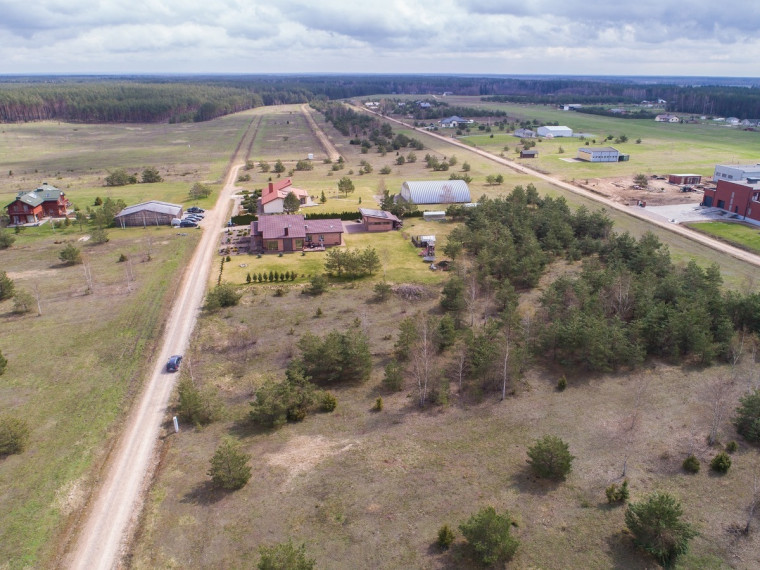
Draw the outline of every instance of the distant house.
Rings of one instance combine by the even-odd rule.
[[[538,155],[538,151],[533,149],[522,149],[520,152],[520,158],[536,158]]]
[[[576,109],[582,108],[582,104],[566,104],[561,107],[565,111],[578,110]]]
[[[268,187],[264,189],[260,200],[261,206],[261,211],[266,214],[284,213],[284,200],[291,192],[296,195],[301,205],[311,205],[308,193],[306,190],[293,187],[290,177],[282,180],[274,182],[269,182]]]
[[[573,131],[569,127],[563,126],[542,126],[537,129],[537,135],[549,138],[560,137],[573,137]]]
[[[750,165],[722,164],[716,165],[714,172],[713,179],[716,183],[720,180],[739,181],[749,179],[760,179],[760,163]]]
[[[677,184],[681,185],[686,184],[699,184],[701,181],[701,175],[691,174],[668,174],[668,182],[673,184]]]
[[[726,124],[733,125],[738,125],[740,124],[740,120],[736,117],[729,117],[725,119]]]
[[[462,180],[445,180],[443,181],[407,181],[402,184],[400,198],[408,202],[415,204],[437,204],[460,203],[467,203],[471,202],[470,191],[466,182]]]
[[[670,114],[661,114],[656,116],[654,120],[657,122],[680,123],[680,119],[678,116]]]
[[[520,128],[522,129],[516,129],[513,134],[515,137],[524,138],[533,138],[537,137],[535,131],[528,129]]]
[[[148,201],[124,209],[115,216],[116,223],[122,227],[131,227],[155,225],[171,225],[172,220],[176,218],[182,218],[183,209],[181,205],[157,201]]]
[[[462,125],[471,124],[475,121],[468,119],[462,118],[458,116],[452,116],[447,118],[442,119],[439,123],[442,128],[456,128]]]
[[[57,218],[66,217],[68,208],[70,204],[64,192],[46,182],[35,190],[19,192],[13,202],[6,206],[11,225],[35,224],[46,218]]]
[[[620,152],[616,149],[612,147],[579,147],[577,157],[578,159],[590,162],[618,162],[620,159]]]
[[[756,182],[731,182],[724,180],[720,180],[715,188],[705,188],[702,205],[709,207],[717,207],[733,214],[737,214],[755,222],[760,222],[760,185]]]
[[[369,232],[373,232],[388,231],[400,228],[403,223],[399,218],[387,211],[364,208],[360,208],[359,210],[365,230]]]
[[[323,248],[342,244],[343,225],[340,219],[325,219],[305,220],[304,215],[291,214],[287,215],[261,215],[257,221],[252,222],[250,235],[251,243],[251,251],[274,252],[289,252]]]

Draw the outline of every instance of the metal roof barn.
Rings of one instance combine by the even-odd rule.
[[[416,204],[435,204],[458,203],[467,203],[471,202],[470,190],[466,182],[462,180],[445,180],[443,181],[407,181],[402,184],[400,196],[408,202]]]

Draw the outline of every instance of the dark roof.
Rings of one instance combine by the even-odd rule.
[[[304,217],[301,215],[260,215],[258,222],[258,229],[261,234],[263,239],[277,239],[286,237],[305,238],[304,225]],[[285,231],[287,227],[287,237]]]
[[[371,209],[365,208],[359,208],[360,214],[364,217],[369,217],[387,219],[393,221],[400,221],[399,218],[389,212],[382,210]]]
[[[314,219],[305,221],[305,232],[308,234],[343,233],[343,226],[340,219]]]
[[[44,183],[43,185],[32,191],[22,191],[18,193],[15,200],[17,200],[30,206],[34,207],[48,201],[58,202],[59,198],[65,194],[59,189],[54,186]]]

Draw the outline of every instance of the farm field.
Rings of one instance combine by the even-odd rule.
[[[159,470],[130,560],[133,568],[250,566],[256,563],[259,546],[294,539],[324,568],[470,568],[459,542],[446,554],[434,547],[437,530],[445,523],[455,527],[483,505],[511,510],[517,521],[514,531],[521,543],[511,568],[651,568],[656,564],[635,548],[623,522],[624,508],[607,506],[603,489],[620,478],[627,447],[627,474],[635,501],[654,490],[668,490],[683,502],[686,516],[700,531],[678,568],[752,568],[760,564],[760,537],[738,537],[731,529],[744,522],[754,474],[760,467],[757,451],[741,443],[728,476],[711,476],[706,464],[717,451],[704,443],[711,424],[709,384],[731,372],[727,367],[693,368],[653,361],[633,373],[570,377],[567,391],[557,392],[557,372],[540,368],[530,369],[503,403],[490,391],[479,397],[461,395],[453,382],[449,403],[420,411],[416,405],[416,387],[409,377],[402,392],[387,393],[380,384],[403,318],[439,315],[440,284],[447,274],[430,272],[422,262],[405,267],[406,234],[449,234],[454,224],[407,219],[402,233],[344,235],[348,247],[376,246],[391,284],[420,283],[426,293],[416,302],[395,295],[385,304],[374,299],[372,285],[381,275],[353,282],[334,282],[326,294],[316,297],[301,294],[301,282],[282,285],[282,296],[276,296],[277,285],[244,286],[241,304],[201,318],[187,360],[195,385],[214,387],[226,404],[224,419],[204,428],[184,425],[178,435],[166,433]],[[302,422],[271,431],[252,427],[247,418],[256,389],[268,378],[281,380],[304,332],[345,331],[358,322],[370,339],[374,367],[368,383],[337,387],[338,408],[331,414],[311,414]],[[450,172],[430,173],[421,159],[427,153],[450,158],[453,148],[420,132],[412,134],[427,145],[414,164],[395,165],[395,154],[362,153],[328,125],[323,128],[347,161],[342,171],[315,159],[313,170],[292,173],[293,183],[317,197],[324,190],[328,203],[304,210],[334,212],[375,206],[381,185],[396,193],[403,180],[447,178]],[[228,494],[213,490],[206,475],[210,458],[223,436],[232,434],[253,457],[251,482],[241,490]],[[526,449],[535,439],[549,433],[563,435],[577,459],[567,482],[552,486],[535,479],[526,468]],[[656,230],[677,263],[718,263],[729,287],[745,288],[757,270],[679,236]],[[457,162],[469,161],[473,196],[501,196],[533,179],[456,148]],[[293,270],[309,275],[318,268],[319,253],[302,256],[235,256],[225,265],[221,279],[242,285],[248,271]],[[611,212],[617,230],[641,236],[651,226],[622,213]],[[731,402],[756,379],[753,363],[745,361],[731,386]],[[595,202],[537,182],[538,193],[564,197],[574,207],[596,208]],[[680,461],[693,451],[704,465],[696,477],[683,474]],[[262,188],[273,174],[254,168],[245,188]],[[350,175],[357,190],[346,198],[337,194],[337,179]],[[721,444],[738,438],[727,416],[719,428]],[[288,154],[283,148],[268,156],[255,141],[250,159]],[[502,172],[505,184],[489,187],[484,177]],[[372,173],[358,175],[361,159],[371,163]],[[435,361],[440,370],[449,370],[450,356]],[[626,427],[635,421],[640,428],[627,440]],[[378,396],[384,397],[383,411],[371,411]],[[580,272],[580,263],[560,269]],[[391,174],[379,175],[382,166],[391,166]],[[534,293],[522,302],[536,303]]]
[[[704,222],[706,223],[690,224],[691,228],[696,230],[719,238],[725,241],[756,253],[760,253],[760,230],[757,226],[746,224],[727,222]]]
[[[42,314],[38,317],[36,303],[29,314],[13,314],[13,299],[0,302],[0,349],[9,363],[0,383],[0,407],[3,413],[26,419],[31,429],[30,443],[25,453],[0,459],[0,561],[8,568],[51,566],[59,554],[55,549],[60,545],[98,477],[98,468],[106,458],[120,420],[140,386],[143,372],[161,332],[161,324],[183,268],[200,236],[192,233],[181,235],[167,228],[110,230],[108,243],[95,246],[79,240],[88,234],[73,226],[53,234],[50,225],[25,229],[11,248],[0,251],[0,267],[13,279],[16,288],[38,296]],[[78,245],[92,280],[89,294],[84,265],[62,266],[57,256],[66,243]],[[122,253],[128,261],[117,262]]]

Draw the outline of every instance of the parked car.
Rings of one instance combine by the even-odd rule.
[[[183,357],[180,354],[171,356],[166,365],[166,372],[176,372],[179,368]]]
[[[193,206],[189,208],[188,207],[187,212],[192,213],[203,213],[206,211],[205,210],[201,208],[196,206]]]
[[[193,227],[198,227],[198,224],[190,220],[184,220],[180,223],[180,227],[184,228]]]

